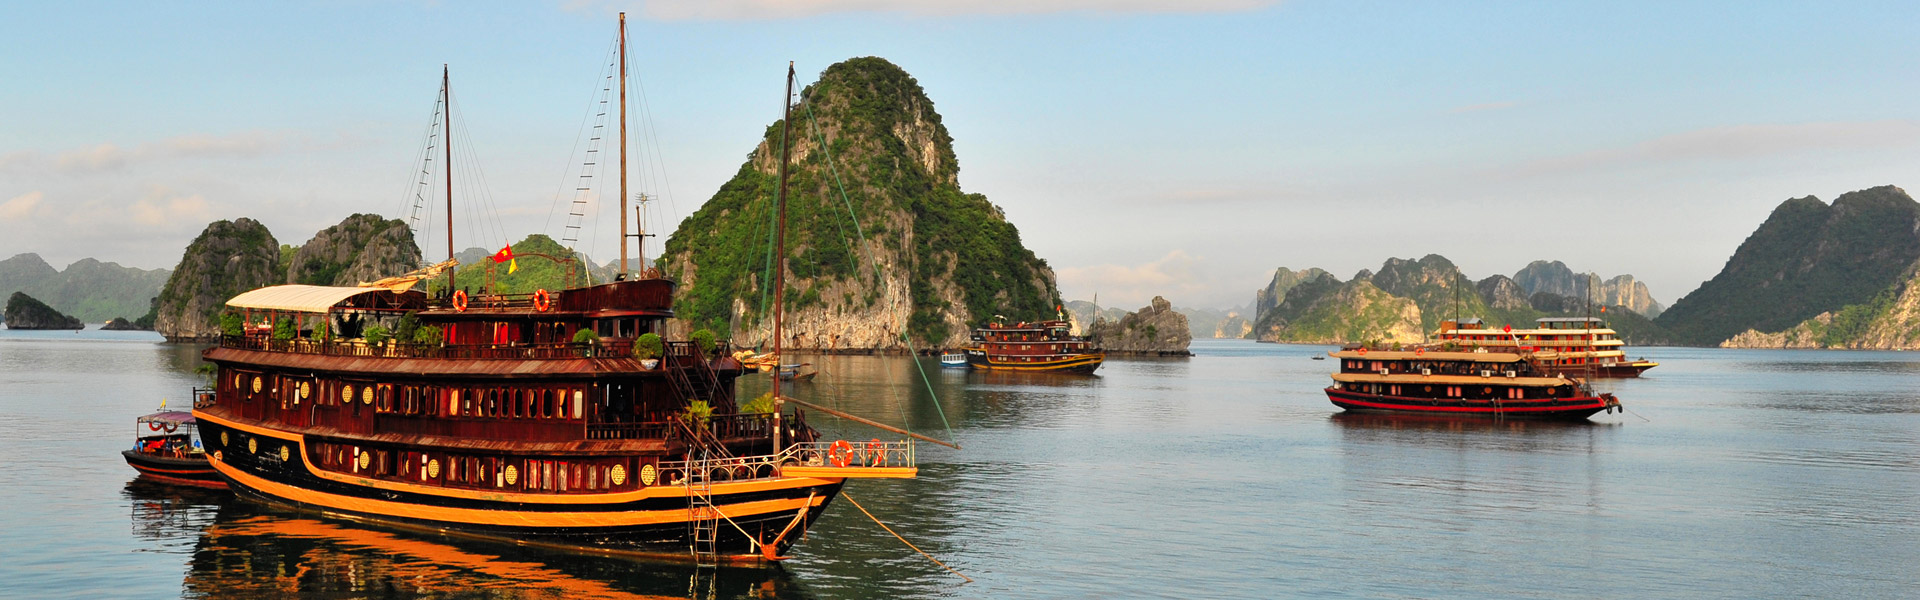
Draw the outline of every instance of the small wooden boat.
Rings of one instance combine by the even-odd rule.
[[[817,371],[813,370],[807,370],[803,371],[801,367],[810,367],[811,363],[794,364],[782,365],[773,373],[775,377],[783,381],[810,381],[817,375]]]
[[[943,353],[940,357],[940,362],[943,367],[952,368],[970,368],[965,352],[954,352],[952,353]]]
[[[226,483],[210,463],[198,433],[198,421],[190,412],[163,410],[136,418],[134,448],[121,451],[128,464],[138,471],[141,477],[163,483],[221,489],[226,489]]]
[[[1086,338],[1069,335],[1070,325],[1064,319],[1034,323],[1021,323],[1010,325],[994,322],[983,328],[976,329],[972,337],[974,345],[963,349],[971,366],[981,370],[1042,371],[1091,374],[1100,366],[1106,354]]]
[[[1312,355],[1314,356],[1310,356],[1311,360],[1325,360],[1325,356],[1319,355]]]

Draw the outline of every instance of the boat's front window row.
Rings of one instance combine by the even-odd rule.
[[[653,461],[648,458],[621,457],[560,460],[480,455],[360,446],[349,443],[319,442],[310,444],[308,460],[324,470],[369,478],[458,488],[557,493],[588,493],[635,489],[652,484],[656,473]]]

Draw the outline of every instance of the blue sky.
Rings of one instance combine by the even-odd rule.
[[[36,251],[58,266],[87,256],[139,267],[172,267],[184,245],[211,219],[253,216],[293,245],[353,211],[399,216],[444,63],[451,65],[457,102],[486,181],[499,222],[483,235],[457,222],[457,246],[490,246],[534,232],[561,233],[549,214],[575,167],[568,162],[621,8],[630,11],[631,48],[659,145],[647,191],[670,195],[650,228],[669,229],[736,171],[764,126],[776,118],[785,61],[796,61],[804,82],[832,63],[856,56],[885,56],[918,78],[955,138],[963,188],[1000,204],[1033,250],[1054,266],[1066,297],[1136,307],[1157,293],[1185,306],[1245,305],[1275,267],[1324,267],[1344,278],[1393,256],[1448,255],[1474,278],[1515,271],[1533,259],[1562,259],[1577,269],[1640,276],[1668,304],[1716,273],[1740,241],[1783,199],[1913,183],[1920,154],[1918,11],[1903,3],[1393,3],[1233,0],[925,0],[672,0],[663,2],[469,3],[367,2],[155,4],[9,3],[0,13],[0,256]],[[599,258],[614,255],[611,226],[579,246]]]

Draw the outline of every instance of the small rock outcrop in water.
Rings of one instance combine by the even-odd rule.
[[[386,219],[373,214],[354,214],[338,224],[322,230],[295,251],[291,259],[285,281],[289,283],[316,285],[349,286],[404,273],[417,268],[421,261],[421,254],[408,227],[403,221]]]
[[[84,329],[80,319],[60,313],[49,306],[21,292],[14,292],[8,299],[4,311],[4,322],[9,329],[24,330],[71,330]]]
[[[102,330],[115,331],[133,331],[144,330],[144,328],[138,326],[134,323],[124,318],[114,318],[101,327]]]
[[[154,329],[172,342],[218,339],[218,318],[227,300],[240,293],[284,281],[285,273],[278,272],[279,245],[265,226],[251,219],[243,218],[232,221],[217,221],[211,224],[187,247],[181,260],[160,294]]]
[[[1120,354],[1174,356],[1191,356],[1188,350],[1191,338],[1187,317],[1173,310],[1171,303],[1157,295],[1149,305],[1116,321],[1099,320],[1089,327],[1089,336],[1094,343],[1109,353]]]
[[[157,295],[171,273],[164,269],[138,269],[88,258],[73,262],[63,270],[56,270],[35,253],[25,253],[0,261],[0,298],[17,291],[25,293],[60,311],[79,318],[84,322],[100,322],[116,317],[135,318],[147,310],[148,300]]]

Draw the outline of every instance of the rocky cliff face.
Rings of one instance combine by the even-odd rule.
[[[77,261],[58,271],[46,263],[37,254],[27,253],[0,262],[0,295],[23,292],[65,313],[71,314],[85,322],[101,322],[118,317],[137,317],[147,312],[151,299],[157,295],[171,273],[164,269],[144,270],[89,258]]]
[[[1251,337],[1253,330],[1253,323],[1235,312],[1231,312],[1216,325],[1211,337],[1218,339],[1243,339]]]
[[[218,338],[218,318],[228,299],[244,291],[284,282],[285,273],[278,271],[279,245],[265,226],[251,219],[243,218],[232,221],[217,221],[211,224],[187,247],[181,260],[161,292],[154,329],[172,341],[192,341]]]
[[[1343,343],[1367,341],[1394,342],[1413,342],[1422,340],[1422,311],[1414,301],[1388,293],[1364,278],[1343,284],[1329,273],[1294,286],[1280,304],[1267,312],[1254,326],[1252,333],[1258,340],[1307,343]]]
[[[1300,283],[1313,280],[1327,274],[1324,270],[1317,268],[1309,268],[1297,271],[1282,267],[1277,269],[1270,283],[1265,287],[1256,291],[1253,314],[1255,319],[1277,306],[1285,299],[1287,292]]]
[[[1528,295],[1515,281],[1503,275],[1495,275],[1482,280],[1476,284],[1477,293],[1491,308],[1512,310],[1519,309],[1526,309],[1530,307]]]
[[[16,291],[9,297],[4,309],[4,321],[8,329],[23,330],[76,330],[84,328],[82,322],[77,318],[63,314],[49,306],[23,293]]]
[[[1600,304],[1618,305],[1650,318],[1658,317],[1666,308],[1653,299],[1645,284],[1636,280],[1632,275],[1621,275],[1602,281],[1596,273],[1578,274],[1560,261],[1534,261],[1515,274],[1513,279],[1528,295],[1544,293],[1575,298],[1586,298],[1589,290],[1593,293],[1593,301]]]
[[[1903,273],[1920,258],[1920,205],[1898,187],[1885,186],[1840,195],[1830,206],[1811,196],[1784,201],[1739,247],[1719,274],[1669,308],[1657,320],[1682,343],[1714,345],[1745,331],[1785,331],[1819,315],[1855,305],[1865,305],[1903,280]]]
[[[1157,295],[1149,305],[1116,321],[1097,321],[1089,327],[1089,338],[1108,353],[1164,356],[1187,355],[1191,339],[1187,317],[1173,310],[1171,303]]]
[[[1815,348],[1897,350],[1920,350],[1920,262],[1907,271],[1903,282],[1862,304],[1850,305],[1838,311],[1824,312],[1785,330],[1771,333],[1750,329],[1721,343],[1721,347],[1754,348]]]
[[[972,327],[997,315],[1029,321],[1053,318],[1060,303],[1051,269],[1021,243],[1018,231],[986,197],[961,191],[950,135],[919,84],[896,65],[870,56],[833,65],[801,93],[801,104],[794,108],[787,208],[787,270],[784,327],[787,347],[834,349],[901,349],[909,335],[918,347],[952,347],[965,343]],[[680,284],[674,310],[691,327],[707,327],[744,346],[767,343],[771,327],[770,274],[763,268],[782,145],[782,125],[771,124],[739,172],[668,238],[661,268]]]
[[[403,221],[386,219],[373,214],[354,214],[338,224],[322,230],[295,251],[291,259],[285,279],[286,283],[332,286],[350,286],[408,272],[421,266],[421,256],[411,231]]]

